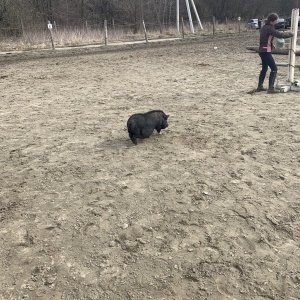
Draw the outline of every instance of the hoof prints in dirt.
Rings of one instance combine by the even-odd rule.
[[[162,47],[146,47],[120,52],[96,52],[91,55],[56,55],[38,60],[23,60],[20,73],[20,61],[10,57],[8,62],[1,58],[7,78],[1,79],[1,110],[0,243],[0,299],[137,299],[203,299],[216,300],[234,298],[238,300],[299,299],[299,244],[300,240],[299,199],[300,174],[299,169],[299,126],[300,108],[294,94],[284,93],[284,100],[264,93],[254,97],[244,92],[246,86],[254,88],[252,80],[246,73],[255,74],[258,70],[256,58],[244,52],[250,37],[242,36],[203,42],[196,39]],[[155,134],[134,148],[124,126],[130,111],[161,107],[163,98],[163,110],[170,114],[170,125],[161,137]],[[257,42],[256,31],[251,42]],[[217,45],[219,50],[211,51]]]

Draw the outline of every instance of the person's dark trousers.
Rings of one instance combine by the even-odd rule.
[[[274,86],[277,72],[277,67],[273,57],[271,53],[269,52],[260,52],[259,55],[261,57],[262,67],[259,77],[258,89],[263,89],[263,85],[266,75],[268,68],[269,66],[271,70],[271,71],[269,79],[269,90],[274,90]]]

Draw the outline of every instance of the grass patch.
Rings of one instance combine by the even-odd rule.
[[[80,27],[82,28],[53,28],[52,34],[55,47],[82,46],[82,45],[101,44],[105,44],[105,32],[104,28]],[[35,49],[47,49],[52,47],[50,31],[48,30],[26,30],[19,36],[2,36],[0,31],[0,51],[24,50]],[[107,32],[108,39],[108,43],[145,40],[145,33],[141,30],[134,34],[132,29],[126,26],[122,27],[119,26],[117,29],[109,28]],[[147,39],[157,39],[182,37],[181,26],[180,27],[180,32],[178,32],[176,27],[168,27],[162,34],[158,29],[147,30]],[[239,26],[238,22],[229,22],[225,24],[215,24],[215,34],[222,33],[235,34],[241,32],[251,31],[244,25]],[[194,26],[195,34],[191,34],[188,22],[184,26],[184,32],[186,36],[202,36],[212,35],[214,28],[212,22],[204,22],[202,31],[197,24]]]

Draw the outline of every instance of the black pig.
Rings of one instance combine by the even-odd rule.
[[[134,114],[128,119],[127,123],[127,127],[130,139],[137,146],[137,138],[144,138],[149,137],[153,132],[155,128],[159,134],[162,129],[168,128],[168,124],[167,120],[169,116],[165,114],[162,110],[154,110],[146,113],[140,113]]]

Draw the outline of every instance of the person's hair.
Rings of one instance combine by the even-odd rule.
[[[278,15],[276,13],[272,13],[268,15],[266,22],[266,24],[270,24],[270,22],[273,22],[277,20],[278,19]]]

